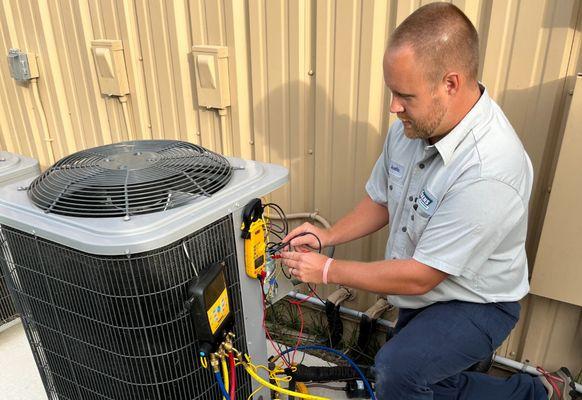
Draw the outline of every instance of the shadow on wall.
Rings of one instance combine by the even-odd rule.
[[[534,263],[549,198],[549,189],[552,183],[558,158],[566,121],[570,106],[571,98],[567,93],[575,85],[575,76],[569,76],[564,79],[555,80],[520,90],[508,90],[497,96],[501,107],[514,127],[532,161],[534,168],[534,183],[530,203],[527,250],[529,263],[530,274]]]
[[[270,91],[268,95],[255,103],[253,110],[253,129],[256,159],[284,165],[290,169],[290,182],[274,196],[288,212],[317,210],[330,221],[335,222],[353,208],[365,194],[365,184],[383,146],[385,135],[379,130],[387,124],[388,113],[379,113],[377,127],[367,120],[369,106],[370,99],[354,95],[353,99],[335,98],[319,84],[309,85],[304,82],[294,81]],[[351,258],[369,259],[362,251],[368,254],[369,248],[365,250],[360,243],[355,253],[345,254]],[[383,104],[383,99],[377,99],[378,103]],[[380,115],[387,116],[380,120]]]
[[[272,199],[283,207],[287,213],[318,210],[320,214],[333,223],[352,209],[365,194],[364,187],[372,168],[381,152],[388,123],[388,112],[384,108],[384,98],[374,99],[357,97],[357,89],[353,98],[338,98],[320,85],[294,81],[271,90],[267,96],[255,102],[252,117],[256,159],[284,165],[290,169],[290,182],[274,193]],[[384,229],[371,236],[336,248],[336,258],[368,261],[383,259],[388,230]],[[352,307],[365,309],[376,300],[376,295],[361,292]],[[377,102],[378,116],[377,126],[368,121],[370,102]],[[323,297],[336,287],[321,291]]]

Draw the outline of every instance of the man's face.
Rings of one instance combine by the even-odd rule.
[[[443,90],[442,85],[431,85],[426,78],[426,73],[420,63],[416,61],[412,49],[406,46],[388,50],[384,57],[384,74],[385,82],[392,95],[390,107],[390,112],[395,113],[403,123],[405,136],[412,139],[420,138],[425,139],[442,135],[447,132],[442,131],[442,125],[448,110]]]

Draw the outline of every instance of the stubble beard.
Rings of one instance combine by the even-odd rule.
[[[411,121],[411,126],[407,127],[404,124],[404,132],[407,137],[411,139],[429,139],[434,133],[437,128],[441,123],[447,111],[446,107],[442,103],[437,97],[433,98],[431,113],[427,117],[422,120],[415,120]]]

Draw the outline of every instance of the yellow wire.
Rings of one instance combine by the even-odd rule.
[[[207,369],[208,367],[207,362],[205,357],[200,356],[200,362],[203,368]]]
[[[275,375],[275,370],[272,371],[268,369],[269,368],[263,365],[255,365],[249,362],[250,367],[255,371],[259,369],[265,370],[269,375],[269,378],[275,381],[276,385],[280,387],[279,381],[283,381],[284,379],[285,378],[280,378]],[[282,371],[278,371],[276,372],[280,372]]]
[[[280,378],[275,375],[278,373],[284,373],[284,370],[280,367],[276,367],[273,371],[269,370],[266,366],[258,364],[257,365],[253,364],[249,361],[249,365],[255,370],[261,369],[267,371],[271,380],[274,380],[277,386],[281,388],[279,381],[285,381],[287,382],[291,380],[291,376],[287,376],[283,378]],[[265,386],[259,385],[249,396],[246,400],[251,400],[256,393],[260,390]],[[247,360],[250,360],[250,356],[246,356]],[[244,363],[240,362],[237,364],[241,365]]]
[[[316,400],[330,400],[329,398],[321,397],[288,390],[272,384],[259,376],[248,363],[244,362],[243,365],[248,374],[259,383],[264,386],[270,389],[287,395],[305,399]]]
[[[263,387],[264,386],[260,385],[248,396],[247,400],[252,400],[253,398]]]
[[[224,385],[227,393],[229,393],[229,377],[227,364],[225,358],[222,358],[221,361],[223,376]],[[223,400],[226,400],[225,396],[224,398],[223,396]]]

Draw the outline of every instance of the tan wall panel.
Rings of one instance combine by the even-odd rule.
[[[39,158],[43,167],[75,150],[134,137],[184,139],[217,151],[281,164],[290,168],[290,183],[271,197],[290,212],[318,210],[333,222],[354,206],[364,194],[364,184],[382,146],[389,124],[396,119],[388,114],[390,98],[384,87],[381,60],[388,35],[398,23],[426,1],[369,0],[360,2],[300,0],[296,1],[134,0],[64,0],[59,2],[6,0],[0,3],[0,47],[6,55],[11,46],[38,53],[40,101],[36,99],[31,85],[18,85],[10,78],[6,62],[0,62],[0,145],[5,149]],[[581,0],[552,1],[548,0],[455,0],[476,25],[481,37],[481,75],[492,96],[502,105],[532,158],[536,173],[528,246],[530,257],[535,254],[555,165],[575,72],[582,66],[580,54]],[[574,369],[582,366],[566,351],[569,341],[580,339],[579,327],[567,332],[558,328],[543,334],[539,333],[544,322],[571,327],[572,320],[579,319],[580,309],[532,296],[523,301],[522,319],[501,351],[511,358],[528,357],[555,366],[558,355]],[[216,111],[198,107],[191,52],[192,45],[228,45],[231,99],[226,126],[222,128]],[[100,94],[90,44],[92,39],[117,39],[122,40],[130,90],[128,131],[120,101]],[[369,260],[382,258],[387,233],[385,229],[369,238],[337,249],[337,257]],[[351,306],[364,310],[376,297],[363,293]],[[43,125],[42,112],[46,115],[48,130]]]
[[[578,207],[578,200],[582,195],[582,173],[580,169],[580,153],[582,153],[582,100],[582,74],[577,79],[577,83],[573,96],[572,106],[562,143],[551,194],[548,205],[536,260],[536,265],[531,282],[531,292],[543,296],[577,305],[582,307],[582,272],[580,272],[580,260],[582,256],[582,249],[579,245],[582,234],[582,220],[577,213],[571,212]]]
[[[564,83],[572,48],[575,22],[580,5],[580,1],[569,1],[557,2],[541,0],[526,3],[520,2],[493,2],[492,19],[503,21],[498,29],[489,29],[483,74],[483,80],[491,90],[492,95],[504,110],[523,142],[533,162],[535,179],[530,211],[531,222],[529,230],[530,241],[528,247],[530,259],[534,259],[542,218],[540,211],[547,199],[545,193],[549,176],[547,167],[555,152],[555,137],[558,133],[559,125],[553,116],[565,111],[560,107],[565,96]]]
[[[577,306],[541,297],[530,295],[530,309],[525,320],[526,332],[522,345],[521,359],[530,361],[532,365],[542,365],[551,371],[566,365],[576,375],[582,368],[582,350],[580,346],[582,342],[582,309]]]
[[[309,140],[312,136],[311,124],[312,112],[309,107],[312,101],[310,88],[311,48],[309,40],[312,21],[311,10],[307,2],[301,1],[294,2],[273,1],[265,3],[249,2],[250,54],[251,86],[252,90],[253,140],[256,159],[285,165],[291,172],[289,184],[273,194],[272,200],[285,206],[289,210],[305,210],[312,207],[308,199],[310,192],[301,190],[291,190],[297,187],[305,188],[310,178],[307,171],[312,174],[311,161],[314,156],[309,150],[310,146]]]

